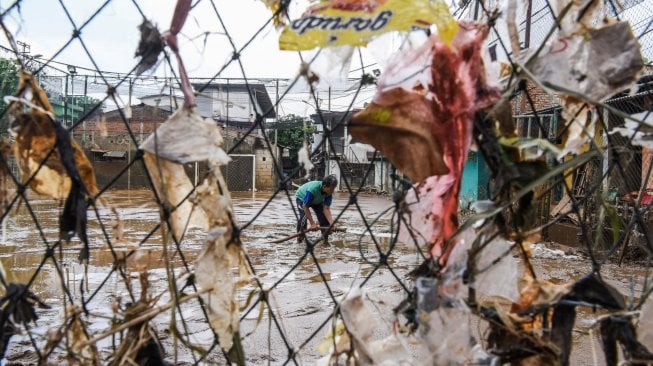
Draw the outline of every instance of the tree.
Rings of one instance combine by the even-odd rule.
[[[298,163],[297,156],[298,152],[302,147],[305,140],[306,139],[308,143],[312,142],[312,135],[316,129],[309,121],[304,129],[304,118],[293,114],[289,114],[280,118],[275,125],[275,129],[277,130],[277,144],[289,149],[291,159],[294,165]],[[270,138],[274,138],[273,134]]]
[[[0,58],[0,111],[4,111],[7,106],[4,100],[4,96],[11,95],[15,95],[17,89],[19,74],[19,70],[16,64],[13,60],[4,58]]]

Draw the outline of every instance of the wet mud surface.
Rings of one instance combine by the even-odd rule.
[[[375,195],[358,196],[358,207],[350,206],[343,211],[349,199],[345,194],[336,194],[332,211],[346,232],[333,234],[328,245],[320,241],[311,252],[305,242],[299,243],[294,239],[275,245],[269,241],[293,234],[296,220],[291,203],[287,196],[278,196],[268,203],[269,193],[237,193],[232,196],[235,213],[242,230],[241,236],[257,278],[268,292],[274,316],[265,307],[255,306],[248,312],[241,312],[241,334],[248,364],[313,364],[322,356],[317,347],[334,324],[330,317],[336,305],[333,300],[362,284],[367,298],[373,302],[371,309],[379,323],[378,338],[391,334],[395,318],[392,311],[405,297],[404,287],[413,288],[406,274],[422,262],[413,245],[396,244],[387,260],[388,265],[376,269],[379,260],[378,247],[385,253],[391,244],[390,235],[391,210],[383,214],[393,204],[388,198]],[[48,330],[60,324],[64,316],[62,284],[69,290],[69,296],[79,303],[84,287],[84,299],[90,299],[90,332],[102,332],[110,327],[111,307],[118,299],[122,304],[131,300],[124,288],[127,281],[138,290],[137,268],[148,267],[151,294],[162,294],[160,303],[169,302],[159,223],[160,216],[150,192],[143,190],[109,191],[104,198],[121,216],[123,237],[116,242],[114,213],[104,206],[96,212],[89,211],[89,236],[92,246],[90,263],[87,269],[76,261],[80,243],[76,240],[56,251],[61,276],[51,260],[43,262],[45,245],[25,204],[4,223],[0,259],[10,282],[27,283],[38,267],[43,266],[30,288],[52,309],[37,309],[39,319],[31,331],[38,346],[42,347]],[[535,269],[541,278],[561,283],[576,280],[591,271],[591,262],[585,257],[539,244],[533,252]],[[598,314],[589,309],[581,309],[576,324],[571,365],[603,364],[600,344],[587,333]],[[627,296],[639,297],[646,270],[640,266],[607,264],[602,271],[604,278]],[[197,302],[192,300],[182,307],[182,316],[177,318],[178,329],[184,329],[195,344],[210,348],[213,337]],[[183,260],[173,244],[169,244],[177,283],[183,283],[188,273],[184,263],[191,267],[203,246],[203,233],[192,229],[181,244]],[[57,241],[59,207],[51,201],[35,198],[30,204],[48,242],[52,244]],[[168,334],[170,311],[156,317],[153,322],[166,349],[168,360],[190,365],[197,360],[181,346],[176,355],[172,352],[174,337]],[[29,337],[25,334],[12,337],[7,354],[8,362],[37,362],[37,357]],[[127,259],[127,273],[110,272],[114,261],[137,247],[138,251]],[[103,358],[107,358],[115,339],[108,337],[98,343]],[[204,361],[209,364],[224,364],[221,352],[214,352]],[[255,287],[249,284],[238,293],[242,305]],[[308,238],[312,243],[321,235],[313,232]],[[281,337],[274,322],[284,329],[285,337]],[[366,232],[366,224],[372,226],[373,236]],[[63,360],[62,356],[55,353],[51,360]],[[112,243],[113,251],[107,246],[107,236]]]

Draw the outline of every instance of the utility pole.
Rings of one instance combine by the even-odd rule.
[[[525,29],[524,48],[527,49],[530,47],[530,38],[532,18],[532,0],[528,0]]]

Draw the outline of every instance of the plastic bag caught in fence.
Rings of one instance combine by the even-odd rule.
[[[197,194],[193,200],[199,205],[206,215],[209,225],[209,230],[205,246],[196,263],[195,276],[198,285],[203,289],[212,289],[205,295],[210,323],[219,336],[220,344],[223,349],[228,351],[234,346],[239,346],[239,305],[236,299],[236,290],[248,282],[251,278],[244,255],[244,251],[239,241],[233,237],[233,223],[235,219],[228,190],[218,167],[214,166],[210,175],[197,190]],[[238,268],[238,273],[237,277],[232,272],[232,268]]]
[[[30,187],[36,192],[55,199],[64,199],[68,197],[73,183],[59,153],[55,151],[57,143],[57,136],[54,124],[55,120],[54,111],[45,93],[40,87],[32,74],[24,71],[20,75],[17,98],[10,99],[13,103],[9,110],[13,118],[9,131],[16,137],[13,149],[21,174],[21,182],[26,183],[31,176],[36,175],[30,182]],[[74,164],[86,188],[91,195],[97,193],[96,180],[92,165],[76,141],[71,140],[70,144],[72,148],[74,157]]]
[[[24,184],[30,179],[30,187],[36,192],[57,199],[65,199],[64,208],[60,217],[60,238],[69,242],[75,233],[83,243],[79,256],[80,261],[88,260],[89,256],[88,240],[86,231],[87,223],[86,201],[89,195],[95,195],[97,191],[95,175],[91,164],[81,148],[71,137],[67,129],[55,118],[52,107],[45,93],[40,87],[32,74],[24,71],[20,74],[19,89],[19,97],[10,99],[15,103],[9,108],[14,120],[9,130],[17,135],[14,150]]]
[[[567,132],[564,149],[559,156],[580,152],[584,144],[595,135],[594,127],[597,113],[589,113],[591,107],[584,102],[602,101],[626,88],[637,80],[644,66],[639,44],[628,22],[622,21],[594,28],[588,24],[563,22],[563,29],[560,35],[550,41],[544,48],[541,55],[528,61],[526,65],[532,75],[533,81],[553,91],[562,95],[562,103],[564,107],[563,116],[570,126]],[[585,11],[585,18],[591,18],[591,7]],[[572,11],[579,6],[572,6]],[[568,14],[564,19],[572,17]]]
[[[447,254],[442,249],[442,245],[449,240],[458,227],[457,216],[458,196],[463,168],[471,142],[471,136],[474,113],[498,98],[498,90],[487,85],[481,54],[481,48],[488,31],[487,27],[470,23],[462,23],[450,48],[436,36],[432,36],[420,49],[406,53],[387,69],[379,81],[378,90],[371,105],[353,117],[350,129],[352,136],[360,141],[371,144],[381,151],[396,166],[413,180],[420,183],[408,193],[405,200],[409,208],[411,227],[401,227],[400,240],[411,243],[414,236],[430,245],[432,255],[445,263]],[[421,71],[410,74],[411,69]]]
[[[451,15],[448,7],[444,1],[437,0],[323,0],[308,9],[302,17],[293,21],[284,28],[279,40],[279,47],[283,50],[307,50],[319,47],[339,46],[343,45],[364,46],[375,36],[390,31],[410,31],[416,27],[427,28],[430,24],[435,24],[441,37],[446,43],[450,42],[456,32],[457,27],[455,19]]]
[[[141,144],[140,148],[145,151],[144,158],[147,168],[159,195],[175,209],[171,213],[171,225],[176,239],[180,241],[187,228],[197,227],[207,229],[209,225],[201,212],[195,210],[191,202],[186,199],[194,188],[187,175],[182,164],[203,161],[207,161],[212,165],[224,165],[230,160],[226,153],[221,148],[223,140],[216,124],[205,120],[191,108],[182,108],[177,111],[161,126]]]
[[[369,309],[364,301],[362,291],[358,288],[354,288],[341,303],[341,314],[351,341],[353,349],[339,341],[333,354],[320,360],[319,365],[332,365],[343,364],[340,362],[345,360],[345,364],[370,365],[384,365],[419,364],[415,362],[411,362],[411,358],[405,347],[398,340],[395,336],[390,336],[384,339],[375,340],[374,335],[379,326],[375,316]],[[338,355],[348,353],[354,356],[354,359],[339,359]]]

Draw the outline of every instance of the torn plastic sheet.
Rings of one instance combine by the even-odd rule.
[[[45,93],[40,87],[32,74],[24,71],[20,74],[19,88],[23,92],[15,98],[11,98],[10,112],[13,118],[9,132],[15,135],[16,140],[13,149],[21,175],[21,181],[26,182],[32,175],[37,174],[30,182],[30,187],[37,193],[56,199],[64,199],[68,197],[73,183],[69,176],[58,152],[48,155],[56,147],[57,141],[54,111]],[[77,142],[71,139],[70,144],[73,150],[74,163],[88,192],[93,195],[97,192],[96,180],[92,165]],[[47,158],[40,170],[40,164]]]
[[[343,45],[364,46],[375,36],[390,31],[410,31],[416,27],[428,28],[430,24],[435,24],[442,39],[447,43],[455,36],[457,25],[445,2],[441,0],[323,0],[308,8],[301,18],[292,21],[289,25],[285,26],[279,40],[279,47],[283,50],[307,50],[319,47],[339,46]]]
[[[346,326],[348,336],[352,341],[346,345],[343,341],[349,339],[342,336],[336,340],[336,349],[332,350],[332,354],[321,359],[317,364],[322,365],[352,364],[361,365],[420,365],[410,355],[407,350],[397,336],[390,336],[384,339],[374,340],[374,334],[378,331],[379,325],[374,314],[368,308],[363,298],[360,288],[354,288],[341,303],[340,308],[343,321]],[[347,364],[344,358],[337,358],[340,354],[351,351],[349,344],[353,345],[356,359]]]
[[[526,64],[533,81],[555,92],[562,94],[564,108],[563,117],[570,126],[561,157],[569,153],[579,153],[586,142],[594,137],[594,125],[596,118],[596,112],[590,117],[587,110],[577,116],[585,102],[602,101],[628,87],[638,79],[644,65],[639,43],[627,21],[617,22],[593,29],[590,23],[591,14],[597,7],[597,1],[592,1],[596,4],[584,4],[588,6],[579,11],[578,4],[572,7],[572,15],[568,14],[563,19],[572,18],[574,13],[582,12],[585,20],[574,24],[564,21],[562,32],[546,44],[537,58],[531,58]]]
[[[648,148],[653,150],[653,113],[647,111],[641,113],[633,114],[632,117],[643,122],[642,124],[626,118],[624,127],[615,127],[608,133],[613,134],[617,133],[629,139],[631,144]]]
[[[442,306],[430,312],[422,312],[420,316],[422,324],[419,329],[419,333],[431,355],[434,365],[468,364],[472,362],[472,350],[475,344],[472,334],[472,312],[461,302],[451,306]]]
[[[500,237],[497,237],[482,248],[479,251],[475,256],[475,269],[474,278],[470,286],[476,289],[477,301],[487,301],[497,298],[502,298],[514,302],[518,301],[520,297],[518,285],[519,280],[522,276],[523,268],[519,264],[518,260],[513,254],[513,249],[514,243],[506,240]]]
[[[195,277],[198,285],[202,290],[211,289],[204,297],[211,326],[215,330],[219,337],[221,347],[226,351],[230,350],[234,344],[234,338],[239,337],[239,306],[236,295],[237,289],[248,283],[251,278],[246,262],[243,249],[238,240],[234,240],[232,231],[233,223],[235,219],[229,192],[218,166],[214,166],[209,176],[197,189],[196,195],[193,199],[205,214],[209,224],[209,230],[205,246],[195,265]],[[239,273],[233,273],[233,268],[237,268]]]
[[[514,243],[498,236],[478,249],[474,244],[479,234],[474,228],[469,228],[460,234],[458,243],[452,251],[446,266],[441,274],[439,286],[440,293],[450,299],[462,300],[468,293],[468,286],[475,289],[478,303],[492,302],[498,299],[503,299],[511,302],[519,302],[520,296],[518,284],[523,275],[523,268],[519,264],[519,259],[514,256]],[[473,254],[473,268],[468,268],[470,261],[470,253]],[[463,284],[463,276],[470,277]]]
[[[436,36],[432,36],[420,49],[408,52],[387,68],[379,81],[378,91],[370,105],[363,111],[355,115],[349,126],[352,136],[359,141],[371,144],[381,151],[391,162],[414,181],[419,182],[407,195],[405,200],[410,211],[409,228],[402,225],[400,232],[400,240],[410,243],[415,236],[420,244],[429,243],[432,255],[444,262],[447,254],[442,252],[442,245],[449,240],[458,227],[457,214],[461,175],[471,142],[472,123],[476,111],[489,105],[499,97],[498,89],[487,86],[481,54],[482,43],[487,34],[487,27],[470,23],[462,23],[450,48]]]
[[[559,160],[569,153],[574,154],[580,153],[588,142],[596,137],[596,123],[598,118],[596,109],[584,102],[572,97],[563,98],[563,107],[562,116],[569,126],[563,138],[564,142],[564,147],[558,155]]]
[[[626,88],[637,80],[644,65],[639,44],[628,22],[613,23],[597,29],[589,29],[567,36],[558,36],[548,43],[542,51],[540,56],[532,60],[532,65],[527,66],[537,79],[545,81],[553,87],[565,88],[560,91],[564,94],[569,91],[591,99],[601,101]]]
[[[208,229],[206,218],[201,211],[195,209],[190,201],[186,199],[193,190],[193,185],[186,173],[183,164],[202,161],[207,161],[212,165],[223,165],[228,163],[230,159],[221,147],[223,140],[218,127],[211,121],[205,120],[191,108],[182,108],[177,111],[162,125],[141,144],[140,148],[145,151],[144,160],[150,176],[160,197],[174,209],[171,213],[170,221],[175,238],[180,241],[186,230],[193,227]]]
[[[91,164],[80,146],[71,138],[68,130],[55,118],[53,109],[45,93],[40,87],[31,73],[23,71],[20,76],[18,89],[21,93],[16,97],[5,97],[12,101],[9,110],[13,118],[10,130],[16,137],[13,150],[21,173],[21,181],[25,183],[30,179],[30,186],[35,192],[60,200],[65,198],[64,207],[60,216],[59,234],[61,239],[69,242],[76,233],[83,245],[79,255],[79,261],[89,260],[89,252],[87,230],[87,198],[94,195],[98,192],[95,175]]]

